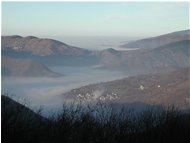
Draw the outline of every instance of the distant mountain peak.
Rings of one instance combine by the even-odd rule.
[[[107,48],[109,49],[104,49],[111,52],[114,52],[118,51],[112,48]]]
[[[72,55],[76,56],[80,55],[84,55],[88,50],[68,45],[60,41],[54,40],[52,39],[40,38],[32,36],[23,37],[15,35],[16,36],[2,36],[2,50],[11,50],[14,52],[16,48],[14,47],[22,47],[22,50],[19,50],[19,52],[28,52],[32,54],[32,55],[36,55],[41,56],[41,55],[45,56],[54,55]]]
[[[38,37],[32,36],[28,36],[23,38],[34,39],[35,38],[36,39],[40,39]]]
[[[110,48],[102,50],[103,54],[105,52],[108,52],[114,54],[118,52],[118,51],[112,48]]]
[[[14,38],[24,38],[22,36],[18,35],[14,35],[10,36],[2,36],[3,38],[7,37]]]
[[[178,31],[174,32],[161,35],[153,37],[142,39],[127,43],[120,46],[120,47],[125,48],[134,49],[132,48],[146,49],[150,49],[160,47],[160,46],[168,44],[174,42],[185,40],[190,40],[190,30],[188,29],[186,30]]]
[[[1,69],[2,67],[2,73],[0,73],[4,76],[16,76],[21,77],[19,76],[28,77],[38,77],[42,76],[43,77],[54,77],[63,76],[60,74],[56,73],[52,71],[47,67],[45,65],[31,59],[15,58],[8,57],[6,56],[2,56],[1,61],[2,59]]]

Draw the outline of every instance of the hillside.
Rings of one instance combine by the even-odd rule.
[[[109,101],[120,104],[125,103],[133,103],[138,102],[150,104],[155,104],[174,105],[181,108],[190,108],[190,91],[189,87],[190,75],[190,68],[186,68],[179,70],[163,74],[157,74],[143,75],[135,76],[108,82],[95,84],[84,86],[80,88],[71,90],[70,92],[63,94],[65,96],[69,98],[73,98],[77,100],[97,101],[100,100],[105,101]]]
[[[37,61],[47,66],[91,66],[113,70],[118,70],[123,71],[130,74],[138,74],[156,72],[162,72],[174,70],[185,67],[189,66],[190,58],[190,49],[189,30],[184,30],[155,37],[141,40],[139,41],[146,41],[146,48],[143,48],[143,46],[140,46],[141,48],[137,50],[124,50],[120,51],[111,48],[99,51],[89,51],[81,48],[77,48],[55,40],[51,39],[43,39],[31,36],[26,37],[16,36],[2,36],[2,55],[7,56],[14,58],[29,58]]]
[[[85,108],[79,106],[75,107],[71,105],[70,107],[64,106],[63,111],[56,117],[50,117],[46,119],[35,113],[27,107],[20,104],[5,96],[1,97],[2,108],[1,121],[2,125],[1,130],[1,138],[3,143],[17,142],[22,143],[35,143],[58,143],[62,142],[67,143],[87,143],[91,142],[100,143],[121,143],[125,142],[132,143],[145,143],[149,142],[160,143],[164,143],[173,142],[171,143],[186,142],[189,138],[190,126],[189,122],[190,114],[180,112],[173,108],[153,108],[149,107],[146,111],[140,112],[137,116],[136,112],[120,109],[116,113],[111,106],[107,106],[99,105],[91,107]]]
[[[129,48],[127,49],[136,48],[134,49],[138,48],[142,49],[147,48],[154,48],[162,46],[166,44],[168,44],[174,42],[186,40],[190,40],[190,31],[189,29],[187,30],[179,31],[175,32],[162,35],[154,37],[143,39],[127,43],[128,44],[121,45],[122,48]]]
[[[2,39],[1,46],[1,51],[2,55],[7,56],[14,58],[29,58],[37,61],[47,66],[89,66],[98,64],[99,60],[98,57],[93,54],[93,52],[88,50],[72,46],[56,40],[50,39],[39,38],[32,36],[23,37],[15,35],[16,36],[1,36],[1,41]]]
[[[31,59],[13,58],[8,57],[4,56],[2,56],[1,59],[1,66],[2,76],[16,76],[33,77],[54,77],[61,76],[61,74],[56,73],[52,71],[44,65],[38,62]]]
[[[9,97],[4,95],[1,95],[1,110],[2,118],[2,122],[6,122],[7,118],[9,118],[10,122],[12,121],[10,120],[17,121],[15,120],[17,118],[19,118],[21,122],[22,121],[33,121],[35,122],[41,120],[39,119],[43,119],[43,117],[36,113],[32,110],[25,106],[13,100]],[[16,118],[14,119],[10,119],[9,117],[13,117]]]
[[[143,73],[162,72],[174,70],[185,67],[188,67],[190,62],[190,40],[184,40],[180,41],[174,42],[152,49],[143,49],[128,51],[117,51],[110,53],[112,52],[107,51],[107,53],[102,55],[101,59],[102,67],[103,68],[111,69],[116,70],[122,70],[127,72],[131,74],[134,73],[142,74]]]
[[[1,141],[2,143],[15,142],[30,142],[30,140],[34,140],[32,138],[37,139],[35,138],[40,138],[35,134],[37,133],[38,135],[40,131],[41,132],[45,130],[44,127],[48,120],[37,113],[35,113],[35,112],[24,105],[21,104],[16,101],[15,101],[7,96],[1,95]]]
[[[88,54],[88,50],[86,50],[72,46],[71,46],[59,41],[51,39],[47,39],[39,38],[32,36],[23,37],[15,35],[16,36],[2,36],[1,38],[2,42],[1,44],[2,50],[8,50],[20,52],[28,52],[32,54],[33,55],[43,56],[54,55],[73,55],[77,56],[86,54],[87,52]]]

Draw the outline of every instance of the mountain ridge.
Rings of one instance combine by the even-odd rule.
[[[56,77],[63,76],[63,75],[56,73],[50,70],[49,68],[42,64],[38,62],[31,59],[13,58],[5,56],[2,56],[1,59],[1,67],[2,71],[1,75],[4,76],[16,76],[21,77],[19,76],[26,77]]]
[[[120,45],[121,48],[130,48],[128,49],[139,48],[143,49],[146,48],[154,48],[159,47],[166,44],[173,42],[175,42],[183,40],[190,40],[190,30],[188,29],[185,30],[172,32],[170,33],[164,34],[157,36],[152,37],[138,40],[130,42],[126,44]]]
[[[114,103],[132,103],[139,102],[149,104],[153,104],[174,105],[177,107],[185,109],[190,107],[190,96],[189,98],[190,92],[189,86],[190,76],[190,67],[181,69],[166,73],[143,75],[133,76],[120,79],[112,81],[104,82],[83,86],[79,88],[74,89],[62,95],[68,98],[73,98],[77,100],[92,101],[96,101],[100,100],[109,102]]]
[[[34,55],[45,56],[57,54],[64,55],[82,55],[89,52],[88,50],[80,48],[73,46],[68,45],[60,41],[52,39],[44,38],[39,38],[32,36],[28,36],[24,37],[17,35],[13,35],[15,36],[1,36],[2,42],[1,47],[2,45],[2,50],[7,50],[7,49],[15,51],[30,52]]]
[[[182,40],[180,41],[172,42],[161,46],[156,48],[146,49],[133,50],[125,51],[119,51],[118,50],[119,54],[113,54],[109,55],[110,53],[106,55],[105,55],[100,59],[104,60],[101,62],[103,63],[102,68],[106,68],[110,69],[115,70],[119,69],[123,71],[130,71],[133,73],[138,72],[136,73],[141,73],[146,72],[144,73],[150,72],[148,73],[154,72],[158,72],[166,70],[166,71],[170,70],[174,70],[183,67],[181,68],[186,67],[190,65],[190,40]]]

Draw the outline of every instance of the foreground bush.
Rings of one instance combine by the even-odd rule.
[[[123,108],[117,111],[110,106],[106,105],[100,104],[93,106],[64,106],[62,111],[59,115],[54,117],[50,117],[47,119],[35,113],[29,109],[24,106],[17,103],[12,100],[2,96],[2,115],[1,119],[2,127],[2,143],[10,143],[14,142],[25,143],[62,143],[60,142],[69,143],[150,143],[184,143],[189,141],[190,137],[190,114],[186,113],[183,113],[172,107],[170,108],[149,108],[141,112],[134,112]]]

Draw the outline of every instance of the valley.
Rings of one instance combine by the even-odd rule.
[[[142,1],[61,1],[10,1],[2,0],[1,5],[1,125],[1,143],[8,143],[131,143],[189,143],[190,131],[190,51],[189,2],[183,1],[168,1],[164,2]]]
[[[189,77],[190,49],[189,30],[185,30],[146,39],[146,44],[152,44],[152,38],[155,43],[154,43],[152,48],[137,47],[137,45],[135,50],[118,50],[111,48],[100,50],[89,50],[72,46],[56,40],[43,38],[39,38],[31,36],[24,37],[20,36],[2,36],[2,93],[16,94],[16,98],[28,99],[32,107],[43,106],[47,109],[46,113],[52,110],[58,110],[64,102],[81,102],[88,103],[100,101],[106,103],[123,104],[131,104],[138,105],[135,103],[144,104],[152,104],[175,105],[183,109],[189,108]],[[169,37],[170,40],[164,41],[162,37]],[[143,39],[139,41],[145,41]],[[128,44],[131,45],[130,41]]]

